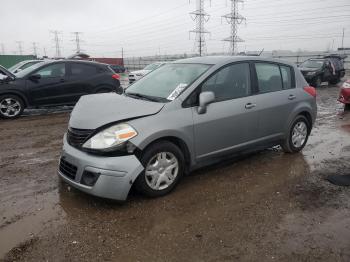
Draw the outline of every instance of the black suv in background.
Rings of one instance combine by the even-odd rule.
[[[344,64],[343,61],[346,57],[341,56],[337,55],[330,55],[322,58],[313,58],[309,59],[302,63],[299,67],[307,82],[311,85],[315,87],[320,87],[322,82],[328,82],[332,84],[337,84],[345,74]]]
[[[14,75],[8,77],[0,82],[0,117],[5,118],[13,118],[17,117],[23,112],[24,108],[59,105],[71,105],[76,103],[82,95],[98,93],[113,92],[122,93],[119,80],[119,76],[106,64],[87,61],[67,60],[58,60],[49,62],[41,62],[23,70]]]

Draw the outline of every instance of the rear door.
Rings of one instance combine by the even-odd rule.
[[[296,104],[298,99],[298,91],[295,87],[295,76],[293,68],[287,65],[264,62],[255,62],[255,68],[258,87],[257,106],[259,113],[259,134],[260,138],[268,140],[273,140],[281,138],[284,136],[285,127],[289,116]]]
[[[232,64],[224,67],[215,73],[201,85],[201,92],[208,91],[213,91],[217,100],[208,106],[206,114],[198,114],[197,107],[193,107],[195,147],[197,158],[199,160],[207,157],[226,153],[232,150],[237,149],[257,138],[258,134],[258,113],[255,107],[256,103],[255,96],[251,96],[251,91],[250,66],[248,62]]]
[[[75,62],[69,62],[69,75],[68,77],[70,84],[69,90],[71,102],[77,102],[82,95],[90,94],[94,92],[95,85],[95,81],[94,81],[98,74],[98,67],[91,64]]]
[[[62,104],[67,103],[66,93],[65,90],[69,83],[67,83],[66,68],[66,63],[62,62],[46,65],[35,71],[30,75],[35,75],[37,74],[41,76],[41,78],[37,80],[31,80],[27,77],[26,84],[27,90],[31,97],[33,104],[37,105],[41,105]]]

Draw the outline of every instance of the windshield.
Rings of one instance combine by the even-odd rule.
[[[160,63],[155,63],[151,64],[145,67],[144,70],[148,70],[152,71],[156,69],[157,68],[163,64]]]
[[[21,62],[20,62],[14,65],[7,70],[11,72],[12,72],[21,66],[26,62],[23,61]]]
[[[24,77],[25,76],[29,73],[33,71],[43,65],[46,62],[40,62],[38,63],[37,63],[16,73],[15,75],[20,78]]]
[[[129,94],[136,94],[149,97],[158,98],[162,100],[169,101],[173,100],[186,88],[190,85],[200,76],[211,67],[211,65],[203,64],[179,64],[175,63],[173,64],[167,64],[161,67],[142,78],[129,87],[126,91],[126,95]]]
[[[323,60],[309,60],[305,61],[303,64],[302,62],[302,67],[309,68],[316,68],[318,69],[322,67],[324,62]]]

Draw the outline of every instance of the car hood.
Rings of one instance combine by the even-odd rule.
[[[149,70],[139,70],[137,71],[133,71],[129,73],[131,74],[140,74],[145,75],[151,71]]]
[[[156,114],[164,107],[164,103],[160,103],[131,98],[113,93],[106,93],[104,94],[99,94],[82,96],[72,111],[69,123],[69,127],[80,129],[95,129],[110,123]]]

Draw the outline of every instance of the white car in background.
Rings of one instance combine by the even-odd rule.
[[[131,84],[136,81],[138,80],[150,72],[156,69],[165,64],[167,63],[165,62],[158,62],[154,63],[147,65],[144,69],[136,71],[133,71],[129,73],[129,83]]]

